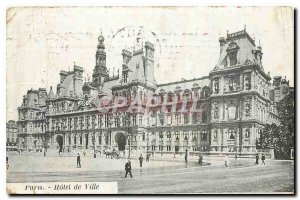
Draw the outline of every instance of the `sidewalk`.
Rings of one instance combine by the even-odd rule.
[[[41,155],[29,155],[31,154],[23,155],[17,155],[9,155],[9,161],[10,167],[8,171],[9,173],[24,172],[62,172],[79,171],[77,172],[86,171],[99,171],[97,172],[106,171],[112,171],[119,170],[123,171],[127,159],[122,158],[118,159],[106,159],[104,156],[100,157],[94,158],[90,155],[82,156],[81,154],[81,168],[76,168],[76,160],[77,160],[75,156],[54,156],[44,157]],[[143,161],[143,168],[150,168],[165,167],[179,165],[184,165],[184,162],[152,161],[148,162]],[[131,160],[133,170],[139,168],[139,162],[136,158]]]

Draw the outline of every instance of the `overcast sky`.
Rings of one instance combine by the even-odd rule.
[[[181,80],[182,78],[189,79],[208,75],[218,61],[219,53],[219,45],[218,38],[226,35],[226,30],[230,33],[242,30],[246,24],[246,30],[255,40],[257,45],[260,40],[263,52],[263,64],[265,72],[270,71],[272,77],[276,75],[286,76],[292,87],[294,83],[294,33],[293,12],[292,8],[250,7],[205,7],[195,8],[191,7],[179,8],[123,8],[119,7],[107,8],[83,7],[85,8],[22,8],[7,10],[7,120],[17,120],[17,107],[21,105],[23,96],[30,88],[37,89],[44,86],[49,92],[50,86],[56,87],[59,82],[59,71],[64,70],[68,71],[73,69],[74,62],[85,69],[84,78],[91,79],[92,71],[95,65],[95,53],[97,45],[97,38],[102,30],[105,41],[107,56],[107,66],[110,70],[110,74],[116,74],[122,63],[121,51],[125,48],[131,50],[136,43],[136,35],[141,29],[143,42],[149,41],[155,44],[155,75],[158,83],[163,83]]]

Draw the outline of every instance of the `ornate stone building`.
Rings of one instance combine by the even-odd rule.
[[[18,144],[20,149],[28,150],[39,149],[43,147],[43,141],[46,141],[47,138],[46,133],[45,115],[46,111],[46,103],[47,93],[45,88],[40,88],[37,90],[28,90],[27,94],[23,96],[23,100],[22,104],[18,109],[18,117],[19,135],[18,135],[20,139]]]
[[[259,138],[263,128],[268,123],[278,123],[278,116],[276,112],[276,102],[288,92],[289,86],[287,80],[279,80],[275,77],[272,85],[270,76],[264,70],[262,63],[262,47],[256,44],[246,31],[246,29],[220,38],[220,56],[217,63],[208,76],[192,79],[163,84],[157,84],[154,74],[154,45],[149,42],[143,43],[138,34],[136,47],[134,51],[122,50],[123,61],[121,73],[111,78],[108,73],[104,41],[104,37],[100,34],[95,57],[95,65],[91,81],[84,82],[82,76],[84,68],[74,65],[73,71],[60,71],[60,81],[54,94],[52,86],[46,98],[44,90],[30,91],[24,99],[22,105],[19,109],[19,123],[22,128],[21,135],[27,148],[37,148],[46,142],[48,148],[66,152],[75,151],[83,149],[100,150],[111,147],[130,153],[152,152],[165,154],[182,153],[187,149],[192,153],[229,154],[239,153],[245,155],[256,153],[256,142]]]
[[[6,124],[6,147],[7,151],[12,151],[17,150],[17,146],[19,141],[18,140],[18,135],[19,131],[18,126],[16,122],[12,120],[9,120]]]

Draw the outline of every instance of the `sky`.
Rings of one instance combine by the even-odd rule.
[[[207,76],[217,63],[219,56],[219,37],[226,37],[227,30],[231,33],[243,30],[245,26],[248,33],[255,40],[256,44],[261,43],[263,54],[262,60],[265,72],[270,72],[271,77],[279,75],[288,78],[292,87],[294,83],[294,24],[293,9],[288,7],[142,7],[71,7],[65,8],[29,7],[27,8],[12,8],[7,10],[6,30],[7,36],[6,40],[7,112],[7,120],[17,120],[17,107],[21,105],[23,96],[30,89],[46,88],[48,92],[51,85],[55,88],[59,81],[59,70],[72,70],[74,63],[84,68],[84,80],[91,80],[93,69],[95,65],[95,53],[97,49],[97,39],[101,31],[104,37],[107,57],[107,66],[110,71],[110,75],[116,75],[122,64],[122,49],[133,50],[136,43],[136,36],[140,30],[143,42],[150,41],[155,45],[155,67],[154,71],[157,82],[162,83]]]

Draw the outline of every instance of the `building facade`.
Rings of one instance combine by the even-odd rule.
[[[154,74],[154,54],[155,48],[152,43],[142,41],[139,33],[134,51],[122,50],[123,61],[120,73],[115,76],[109,76],[106,60],[106,54],[103,35],[99,35],[97,49],[95,55],[95,65],[91,81],[84,81],[82,76],[84,68],[74,65],[73,71],[60,71],[60,80],[55,93],[52,86],[47,96],[44,89],[28,91],[19,110],[19,124],[21,128],[21,136],[25,148],[39,148],[43,147],[64,152],[69,152],[85,149],[101,151],[107,148],[115,148],[128,154],[136,154],[150,152],[165,154],[184,153],[187,149],[190,153],[231,154],[251,155],[257,153],[256,144],[264,127],[268,123],[280,123],[275,105],[289,90],[288,82],[275,77],[272,85],[270,74],[265,73],[262,62],[263,53],[261,46],[256,44],[246,31],[242,30],[219,38],[220,50],[219,60],[208,76],[162,84],[157,83]]]
[[[47,93],[45,88],[40,88],[37,90],[32,89],[27,91],[27,94],[23,96],[23,100],[22,104],[18,109],[18,124],[20,132],[19,133],[19,146],[20,150],[35,150],[43,148],[43,142],[45,142],[47,137],[46,134],[46,126],[45,122],[46,118],[45,116],[46,112],[46,105]]]
[[[16,122],[12,120],[9,120],[6,124],[6,150],[9,151],[13,151],[18,149],[17,145],[18,145],[19,140],[18,139],[18,135],[19,131],[18,126]]]

